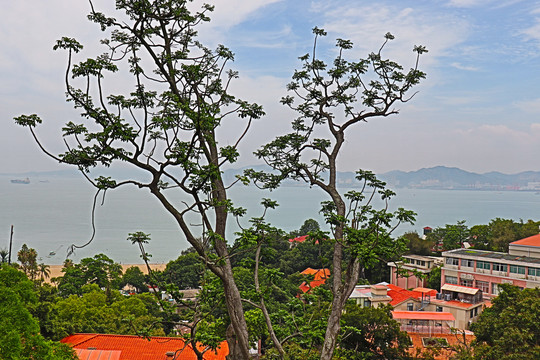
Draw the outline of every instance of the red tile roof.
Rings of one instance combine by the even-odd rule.
[[[74,334],[61,340],[61,342],[66,343],[73,347],[76,351],[81,350],[86,351],[79,351],[84,357],[78,356],[82,360],[163,360],[167,359],[166,353],[171,352],[182,351],[179,359],[186,360],[197,360],[196,355],[190,345],[184,348],[185,344],[182,338],[160,337],[153,337],[149,340],[143,337],[128,335],[92,334]],[[204,360],[224,360],[228,352],[228,345],[224,340],[217,351],[208,350],[204,355]],[[105,353],[103,350],[108,351],[110,356],[116,356],[115,354],[120,353],[118,357],[104,357]],[[100,358],[96,350],[100,350],[103,354]],[[93,353],[91,357],[88,352]],[[204,349],[200,345],[199,349]]]
[[[452,300],[446,301],[448,300],[442,300],[432,299],[431,302],[435,304],[439,304],[447,306],[452,306],[462,308],[470,308],[475,306],[479,304],[468,303],[470,302],[464,302],[456,300]]]
[[[433,335],[418,333],[408,332],[409,337],[412,340],[413,346],[409,349],[409,353],[414,356],[416,356],[416,350],[425,351],[426,347],[423,345],[422,338],[429,337],[443,338],[446,339],[450,347],[448,348],[441,348],[435,353],[433,355],[435,360],[447,360],[457,353],[453,350],[456,346],[463,345],[464,340],[468,345],[474,340],[475,336],[470,332],[466,332],[465,337],[461,334],[439,334]]]
[[[398,305],[407,300],[412,298],[415,299],[421,299],[422,295],[427,296],[425,295],[436,296],[436,290],[423,288],[418,288],[414,290],[410,291],[397,286],[392,284],[387,285],[388,290],[387,295],[392,298],[390,305],[394,306]]]
[[[540,234],[538,234],[533,236],[532,236],[519,240],[510,243],[510,245],[518,245],[531,246],[540,247]]]
[[[121,351],[97,350],[79,349],[75,349],[76,354],[80,360],[120,360]]]
[[[287,240],[292,243],[295,242],[304,243],[302,242],[306,241],[309,235],[303,235],[305,236],[301,236]]]
[[[326,279],[330,277],[330,270],[326,268],[322,269],[316,269],[308,268],[301,272],[301,274],[306,275],[313,275],[314,279],[308,284],[304,281],[300,286],[300,290],[304,293],[306,293],[312,289],[317,287],[325,283]]]

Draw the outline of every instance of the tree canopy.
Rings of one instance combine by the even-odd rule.
[[[471,325],[471,329],[475,334],[477,343],[475,347],[475,358],[482,359],[540,359],[540,301],[540,288],[519,289],[518,287],[507,284],[502,284],[500,294],[492,300],[492,306],[484,310],[477,321]]]
[[[228,317],[227,337],[231,359],[249,358],[250,337],[247,317],[254,313],[245,310],[241,292],[236,282],[231,259],[249,248],[253,254],[252,270],[256,299],[249,300],[262,314],[269,334],[281,357],[286,356],[271,324],[271,317],[266,308],[264,292],[267,287],[260,279],[278,272],[259,266],[267,242],[275,231],[261,218],[252,218],[252,228],[243,230],[241,236],[242,246],[230,249],[226,229],[229,216],[246,216],[246,210],[236,206],[226,191],[232,185],[222,178],[223,167],[235,163],[239,157],[238,144],[245,136],[252,122],[265,114],[261,106],[235,97],[228,89],[239,73],[228,68],[234,54],[222,44],[211,50],[197,38],[197,27],[208,20],[213,7],[205,4],[199,11],[191,11],[188,0],[160,1],[128,1],[117,1],[114,17],[100,12],[91,1],[89,19],[100,27],[106,38],[100,41],[106,53],[91,57],[85,57],[83,45],[73,38],[64,37],[55,44],[54,49],[67,51],[67,65],[65,77],[67,99],[81,115],[80,121],[68,121],[62,129],[67,151],[58,155],[48,152],[40,142],[36,128],[43,120],[36,114],[15,117],[16,123],[29,129],[43,151],[61,163],[73,165],[96,187],[98,194],[123,186],[133,186],[150,192],[175,220],[182,234],[209,270],[221,281]],[[256,153],[278,173],[273,175],[251,172],[245,174],[265,188],[276,188],[285,177],[305,181],[324,190],[329,198],[322,203],[322,211],[332,229],[331,234],[316,237],[331,244],[333,277],[331,308],[321,352],[321,359],[330,359],[335,349],[342,310],[362,271],[383,259],[394,259],[404,250],[403,241],[393,241],[390,234],[398,223],[413,221],[412,212],[401,209],[395,212],[388,212],[387,202],[394,194],[369,171],[357,170],[357,180],[364,185],[364,190],[340,194],[336,186],[337,160],[350,128],[368,120],[397,114],[396,104],[408,102],[414,94],[410,92],[426,75],[418,69],[418,57],[427,51],[422,45],[412,48],[416,55],[410,70],[383,56],[383,50],[394,37],[388,32],[380,49],[360,59],[348,60],[346,54],[354,46],[349,40],[337,39],[338,56],[327,63],[316,51],[326,31],[315,27],[314,53],[301,56],[302,69],[295,71],[287,88],[293,95],[282,98],[282,103],[298,112],[299,117],[292,122],[292,132],[268,143]],[[69,288],[60,285],[62,294],[81,294],[82,284],[89,282],[108,289],[120,279],[105,258],[65,270],[65,275],[79,281],[76,286]],[[119,163],[128,165],[145,175],[121,180],[107,175],[108,169]],[[122,94],[111,91],[121,69],[128,69],[132,77],[131,89]],[[224,140],[220,135],[231,119],[238,130],[234,137]],[[141,246],[150,239],[142,231],[130,234],[130,240]],[[268,199],[262,199],[265,211],[278,205]],[[385,205],[380,209],[373,207],[373,197],[379,197]],[[93,178],[96,167],[106,175]],[[239,177],[237,181],[248,182],[248,177]],[[319,136],[319,130],[326,130],[328,135]],[[306,225],[305,231],[318,229]],[[74,251],[81,245],[73,245],[70,250]],[[104,269],[93,267],[98,262]]]

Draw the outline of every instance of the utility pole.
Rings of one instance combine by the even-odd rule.
[[[11,263],[12,245],[13,235],[14,231],[13,230],[14,226],[12,225],[11,224],[10,240],[9,251],[8,262],[9,266]]]

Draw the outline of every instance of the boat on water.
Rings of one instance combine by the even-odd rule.
[[[13,179],[12,178],[11,183],[18,184],[30,184],[30,180],[28,177],[24,179]]]

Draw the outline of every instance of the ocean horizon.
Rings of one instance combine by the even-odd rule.
[[[36,249],[41,262],[53,265],[62,263],[66,258],[67,250],[71,244],[83,245],[92,238],[92,206],[95,190],[87,181],[81,178],[44,177],[32,178],[30,184],[12,184],[8,176],[0,176],[0,196],[2,200],[0,210],[0,228],[4,233],[0,248],[8,249],[11,224],[14,228],[12,261],[16,260],[16,254],[23,244]],[[151,240],[145,249],[152,255],[151,262],[159,264],[175,259],[189,246],[171,215],[166,212],[152,195],[147,191],[128,186],[107,192],[104,200],[100,197],[96,207],[95,218],[96,233],[91,243],[82,249],[77,249],[70,258],[76,261],[102,252],[120,264],[136,264],[142,262],[138,248],[126,240],[130,232],[142,231],[151,235]],[[487,224],[491,219],[498,218],[527,221],[540,212],[540,196],[532,192],[514,191],[437,190],[417,189],[395,189],[396,195],[390,202],[391,211],[401,207],[417,212],[417,222],[413,225],[407,224],[399,226],[394,235],[398,236],[408,231],[421,232],[423,227],[428,226],[434,228],[464,220],[469,227],[478,224]],[[249,226],[249,218],[262,216],[263,209],[260,204],[262,197],[277,200],[280,206],[268,212],[266,218],[269,223],[286,231],[298,230],[306,219],[312,218],[318,221],[323,229],[327,228],[319,211],[321,201],[328,199],[319,189],[306,187],[283,187],[271,192],[241,185],[232,188],[228,195],[236,205],[248,209],[248,216],[240,221],[243,226]],[[226,235],[231,243],[240,229],[231,217]],[[192,226],[199,227],[194,218]],[[176,202],[181,206],[181,197]]]

